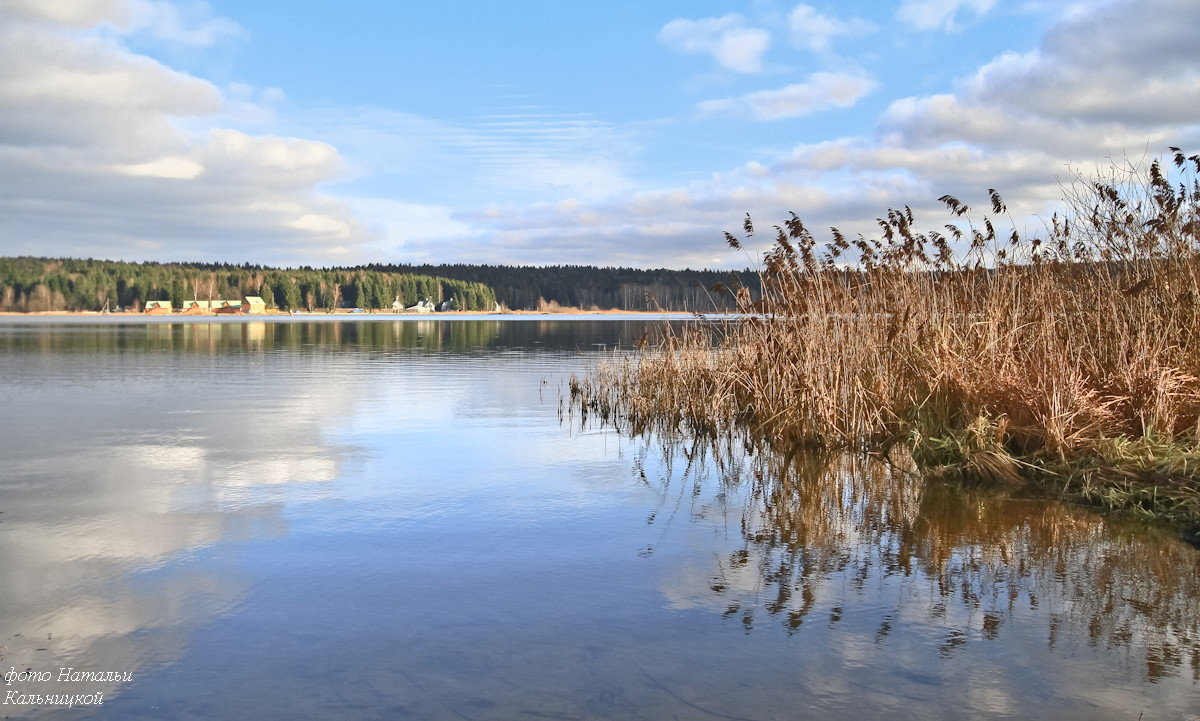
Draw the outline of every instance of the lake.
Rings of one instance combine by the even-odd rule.
[[[1032,496],[927,482],[893,459],[878,457],[777,457],[658,438],[628,438],[574,415],[562,399],[570,374],[585,372],[663,322],[616,317],[564,320],[299,319],[271,322],[240,318],[195,322],[0,319],[0,667],[14,671],[0,715],[15,718],[208,719],[870,719],[1200,719],[1200,552],[1159,528]],[[71,693],[103,698],[72,709],[15,704],[24,696]]]

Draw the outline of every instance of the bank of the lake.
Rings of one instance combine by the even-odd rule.
[[[728,314],[701,315],[683,312],[647,312],[614,310],[546,313],[533,311],[512,311],[501,313],[491,313],[460,311],[424,313],[323,313],[319,312],[215,315],[160,315],[133,313],[59,312],[31,313],[0,313],[0,324],[24,325],[91,324],[141,325],[146,324],[265,323],[292,322],[394,322],[451,320],[464,321],[546,321],[556,320],[679,321],[698,317],[718,319],[732,317]]]
[[[1200,535],[1200,212],[1200,156],[1190,160],[1177,153],[1173,164],[1154,163],[1066,188],[1065,208],[1042,233],[1031,237],[1003,230],[1004,200],[991,189],[992,215],[972,220],[967,207],[951,196],[942,197],[956,222],[922,233],[910,208],[887,211],[879,238],[850,240],[835,228],[829,241],[819,240],[796,215],[778,226],[762,267],[761,298],[740,287],[725,289],[745,315],[727,324],[693,327],[572,385],[576,404],[623,427],[709,436],[737,435],[776,448],[908,448],[925,473],[996,485],[1034,483],[1109,509],[1140,513],[1184,526],[1189,537]],[[726,236],[734,248],[753,243],[754,225],[747,216],[744,237]]]

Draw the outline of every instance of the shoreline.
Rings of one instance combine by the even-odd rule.
[[[366,316],[376,315],[421,317],[428,316],[485,315],[621,315],[650,313],[664,315],[691,315],[694,311],[676,311],[672,310],[648,311],[613,309],[588,310],[576,308],[563,307],[559,310],[550,311],[534,310],[475,311],[432,311],[425,313],[409,313],[389,311],[377,308],[373,311],[353,312],[346,310],[332,312],[310,311],[287,312],[274,310],[259,314],[186,314],[178,313],[166,314],[158,317],[222,317],[223,315],[260,317],[305,315]],[[144,312],[113,312],[87,311],[38,311],[34,312],[0,311],[0,316],[6,317],[61,316],[73,317],[78,316],[113,316],[130,317],[151,315]]]
[[[644,311],[605,310],[601,311],[510,311],[499,313],[456,311],[421,313],[279,313],[255,314],[153,315],[142,313],[103,313],[96,311],[54,311],[27,313],[0,312],[0,324],[20,325],[73,324],[97,323],[107,325],[139,325],[180,323],[321,322],[356,321],[386,321],[401,322],[426,320],[449,321],[538,321],[561,320],[569,321],[588,320],[685,320],[695,317],[695,313],[683,311]],[[727,314],[710,313],[705,317],[723,317]]]

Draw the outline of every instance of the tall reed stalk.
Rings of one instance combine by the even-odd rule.
[[[991,212],[974,219],[971,209],[949,195],[941,198],[955,218],[941,230],[919,232],[908,206],[878,219],[880,236],[848,238],[834,227],[829,241],[820,242],[795,214],[779,226],[761,264],[762,296],[753,298],[746,288],[717,286],[715,292],[732,294],[743,317],[719,324],[697,323],[626,360],[608,363],[588,378],[572,380],[575,404],[632,430],[672,429],[694,434],[737,433],[778,446],[863,447],[906,441],[927,468],[1010,482],[1039,477],[1096,502],[1194,521],[1200,516],[1200,160],[1173,148],[1169,162],[1113,169],[1103,177],[1076,180],[1064,190],[1064,207],[1037,236],[995,230],[1008,211],[998,192],[989,189]],[[748,215],[742,239],[726,232],[728,244],[741,248],[756,232]]]

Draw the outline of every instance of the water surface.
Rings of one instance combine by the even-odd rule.
[[[562,384],[658,325],[634,320],[438,321],[407,318],[321,321],[0,324],[0,646],[3,670],[75,668],[129,672],[132,681],[84,684],[69,690],[104,692],[104,705],[53,711],[6,706],[0,715],[22,718],[666,719],[933,718],[1191,719],[1200,711],[1200,554],[1163,531],[1050,501],[926,483],[893,458],[752,457],[744,451],[627,438],[563,415]],[[63,692],[65,684],[24,682],[3,690]]]

